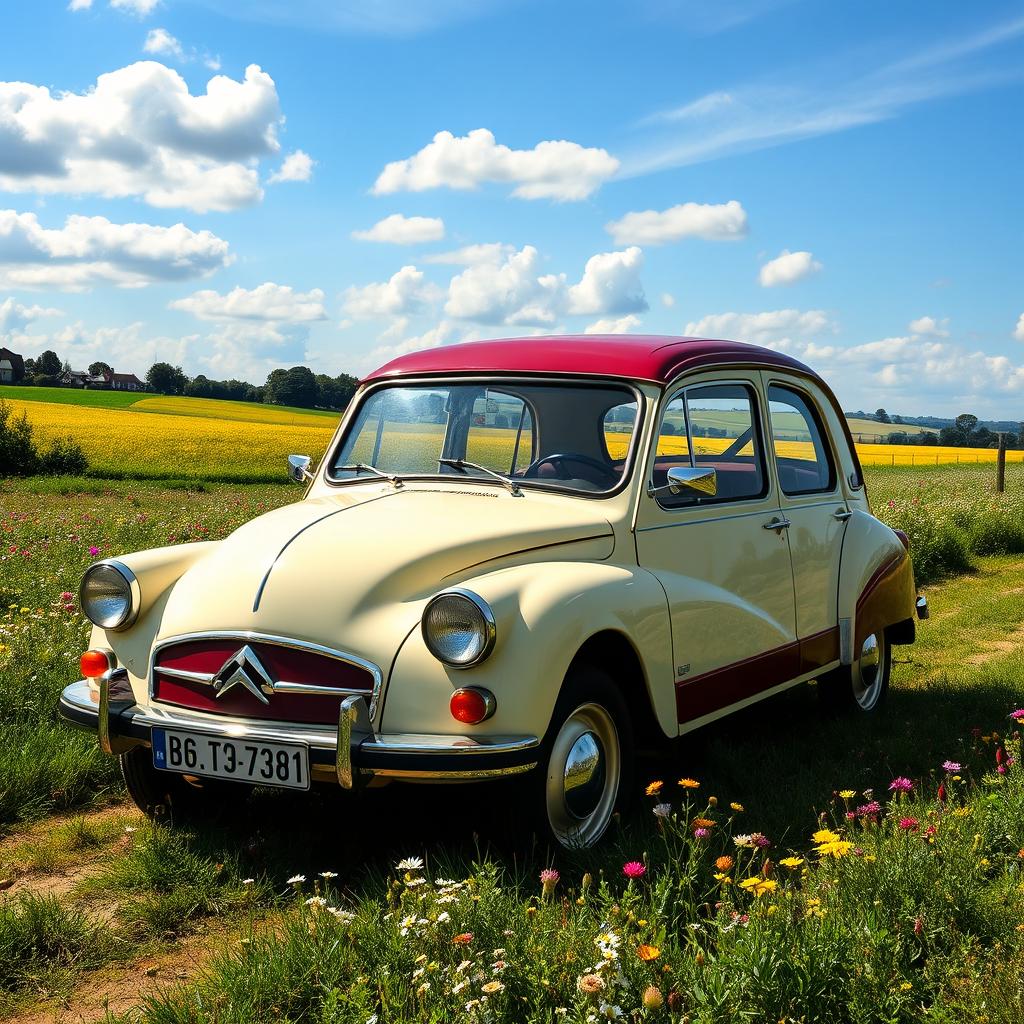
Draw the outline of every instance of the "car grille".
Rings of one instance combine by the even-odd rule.
[[[337,723],[341,701],[350,693],[373,694],[374,676],[368,669],[316,651],[263,640],[250,640],[243,637],[212,637],[183,641],[162,646],[157,652],[154,662],[152,687],[153,699],[161,703],[212,714],[311,724]],[[218,697],[212,684],[213,678],[236,653],[247,644],[276,687],[264,703],[242,685],[235,685]],[[293,692],[296,685],[311,692]]]

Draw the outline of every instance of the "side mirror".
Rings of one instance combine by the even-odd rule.
[[[715,496],[717,492],[717,472],[714,468],[681,466],[670,468],[667,472],[667,484],[661,487],[649,486],[647,492],[649,497],[655,497],[666,494],[678,495],[685,487],[709,496]]]
[[[313,479],[313,474],[308,470],[311,463],[311,457],[303,455],[293,454],[288,456],[288,476],[291,481],[297,483],[302,484]]]

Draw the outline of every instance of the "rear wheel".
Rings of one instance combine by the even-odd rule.
[[[630,792],[633,772],[633,734],[629,712],[621,693],[607,673],[597,668],[581,667],[570,672],[556,706],[544,744],[539,779],[541,792],[533,797],[541,806],[541,825],[550,837],[565,848],[586,848],[595,845],[606,832],[614,814],[621,810]]]
[[[248,786],[215,780],[197,778],[193,781],[179,774],[155,769],[150,748],[139,746],[120,756],[120,766],[129,796],[140,810],[152,819],[177,824],[186,824],[197,821],[211,821],[226,815],[231,808],[237,808],[246,798],[252,789]]]
[[[869,635],[863,642],[857,657],[851,666],[838,668],[818,681],[819,691],[827,706],[839,710],[847,710],[869,713],[877,711],[887,695],[891,671],[891,648],[882,630]]]

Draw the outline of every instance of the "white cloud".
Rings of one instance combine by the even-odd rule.
[[[640,271],[643,265],[643,254],[640,248],[632,246],[626,250],[593,255],[588,261],[581,281],[568,289],[569,313],[594,315],[621,314],[646,311],[648,306],[640,279]]]
[[[185,59],[184,51],[179,40],[163,28],[154,28],[148,32],[143,47],[144,52],[160,55],[166,55],[181,60]]]
[[[99,284],[112,284],[124,287],[137,287],[160,281],[179,281],[207,276],[232,262],[227,242],[207,230],[194,232],[181,223],[168,227],[137,223],[116,224],[104,217],[68,216],[62,228],[42,228],[35,214],[0,209],[0,287],[52,287],[77,291]]]
[[[1024,342],[1024,313],[1022,313],[1017,322],[1013,335],[1016,340]]]
[[[68,6],[68,10],[73,11],[87,10],[91,8],[93,0],[70,0]]]
[[[50,307],[45,307],[38,305],[26,306],[15,301],[11,296],[0,302],[0,336],[21,331],[31,322],[39,318],[63,315],[63,311]]]
[[[805,251],[792,252],[784,249],[778,257],[766,263],[760,268],[759,277],[760,284],[764,287],[773,287],[790,285],[821,271],[823,265],[813,257],[812,253]]]
[[[672,294],[668,293],[663,293],[660,298],[662,305],[666,308],[670,308],[674,307],[676,300]]]
[[[403,320],[381,335],[380,340],[388,342],[375,348],[365,356],[361,363],[367,368],[374,368],[383,363],[406,353],[434,348],[467,340],[468,336],[463,328],[446,320],[418,335],[403,336],[408,322]]]
[[[302,150],[296,150],[288,155],[282,163],[281,167],[268,178],[268,183],[291,182],[306,182],[311,180],[313,167],[316,162]]]
[[[572,141],[542,141],[530,150],[514,150],[498,143],[488,129],[476,129],[459,138],[448,131],[438,132],[430,143],[411,157],[388,163],[372,187],[375,194],[388,194],[400,191],[421,191],[432,188],[474,189],[485,183],[514,184],[513,195],[525,199],[581,200],[589,196],[617,171],[620,162],[603,149],[583,147]]]
[[[912,334],[938,338],[949,337],[949,318],[938,320],[930,316],[923,316],[910,322],[909,329]]]
[[[160,5],[161,0],[110,0],[110,7],[121,10],[141,18],[149,15],[156,7]]]
[[[465,246],[455,250],[432,254],[424,257],[424,262],[432,264],[443,264],[465,266],[471,266],[483,263],[499,263],[503,261],[516,250],[514,246],[504,243],[481,243]]]
[[[823,310],[800,311],[794,308],[756,313],[745,313],[731,312],[710,315],[686,325],[684,332],[686,336],[718,338],[781,347],[794,340],[834,332],[835,325]]]
[[[663,211],[650,210],[628,213],[618,221],[610,222],[604,227],[617,244],[663,244],[687,237],[693,237],[714,241],[732,241],[744,238],[748,230],[747,214],[738,201],[732,200],[723,204],[700,204],[692,202],[677,205]]]
[[[424,279],[424,274],[414,266],[408,265],[401,268],[386,282],[378,282],[359,287],[351,287],[346,290],[343,306],[348,315],[357,318],[367,318],[403,315],[420,311],[437,297],[437,289]]]
[[[640,325],[641,321],[637,316],[629,314],[617,319],[602,318],[592,323],[583,329],[585,334],[627,334]]]
[[[486,324],[518,326],[551,326],[564,314],[608,316],[643,311],[648,308],[639,275],[643,262],[642,251],[634,247],[621,252],[597,254],[589,259],[579,283],[569,286],[565,274],[542,274],[539,252],[532,246],[527,246],[500,261],[486,261],[471,265],[450,281],[445,316]]]
[[[380,242],[405,245],[442,240],[445,234],[445,226],[442,218],[431,218],[419,216],[406,217],[396,212],[379,221],[370,229],[352,232],[351,237],[356,240]],[[436,258],[431,262],[438,262]]]
[[[196,211],[229,210],[254,203],[263,198],[255,162],[278,151],[277,131],[282,118],[274,80],[256,65],[249,65],[241,82],[219,74],[209,80],[205,94],[192,95],[180,73],[155,61],[142,61],[98,77],[95,87],[83,93],[51,93],[47,87],[17,82],[0,82],[0,189],[12,192],[95,194],[107,197],[141,197],[156,207],[186,207]]]
[[[290,287],[270,282],[266,282],[250,290],[238,287],[223,295],[213,290],[201,290],[187,297],[169,302],[169,308],[186,311],[203,320],[227,321],[238,320],[297,323],[324,320],[327,316],[324,305],[324,293],[319,289],[313,289],[307,293],[297,292]]]

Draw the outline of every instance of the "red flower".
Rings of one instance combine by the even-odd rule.
[[[907,831],[913,831],[918,829],[919,823],[917,819],[910,817],[902,817],[898,823],[898,827],[902,830]]]

